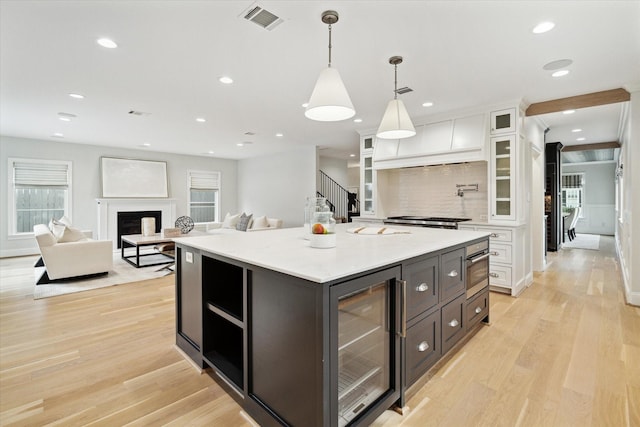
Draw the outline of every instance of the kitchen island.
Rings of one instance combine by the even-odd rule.
[[[403,405],[407,389],[464,337],[489,318],[488,287],[468,298],[466,291],[466,247],[488,241],[488,233],[471,231],[394,227],[403,234],[365,235],[347,233],[356,223],[336,226],[336,247],[328,249],[311,248],[302,228],[275,230],[268,233],[239,233],[176,239],[176,344],[201,368],[210,368],[247,412],[262,425],[327,426],[367,425],[389,407]]]

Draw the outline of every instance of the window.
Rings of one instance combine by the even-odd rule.
[[[64,216],[70,217],[71,195],[71,162],[34,159],[24,159],[10,158],[8,171],[11,175],[9,181],[11,187],[9,193],[9,228],[11,236],[26,233],[32,233],[34,224],[48,224],[50,220],[54,218],[58,219]]]
[[[567,210],[571,208],[583,207],[584,199],[584,173],[577,173],[573,174],[562,174],[562,206],[563,210]],[[581,208],[579,217],[583,218],[584,209]]]
[[[218,221],[219,215],[219,208],[220,172],[198,171],[188,171],[188,189],[189,197],[188,204],[189,214],[195,223],[212,222]]]

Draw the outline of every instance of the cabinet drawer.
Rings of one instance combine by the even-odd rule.
[[[438,310],[418,322],[407,330],[405,355],[406,371],[406,382],[407,386],[412,384],[438,360],[441,354],[440,347],[440,311]]]
[[[486,229],[485,231],[490,232],[490,242],[512,242],[512,230],[498,229]]]
[[[425,260],[410,264],[404,267],[403,272],[403,277],[407,282],[407,319],[411,319],[429,309],[437,304],[439,296],[438,281],[438,257],[432,257]]]
[[[464,311],[466,304],[466,294],[463,294],[446,305],[441,309],[442,329],[442,353],[445,354],[459,339],[463,337],[466,329],[464,322]]]
[[[446,301],[451,298],[454,297],[465,290],[464,273],[465,266],[464,261],[464,248],[445,253],[441,257],[440,282],[441,291],[440,296],[440,301]]]
[[[467,301],[466,308],[466,329],[469,330],[489,314],[489,292],[487,287],[486,290],[476,295],[471,299]]]
[[[511,267],[503,266],[499,266],[490,264],[489,280],[490,284],[503,287],[511,287],[512,279],[511,275],[512,271]]]
[[[511,264],[512,260],[512,247],[513,246],[509,245],[490,243],[490,262],[494,263],[498,262],[499,263]]]

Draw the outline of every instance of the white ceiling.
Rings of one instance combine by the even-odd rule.
[[[405,56],[398,70],[398,85],[411,87],[414,91],[401,96],[414,120],[432,114],[517,100],[531,103],[639,84],[640,78],[640,1],[263,1],[259,4],[285,20],[270,32],[240,17],[253,1],[0,1],[0,134],[56,141],[136,148],[150,143],[149,150],[200,155],[212,151],[214,157],[239,159],[287,150],[303,145],[328,147],[323,153],[344,158],[357,151],[359,130],[376,128],[389,99],[393,97],[393,68],[387,61],[392,54]],[[327,61],[328,30],[319,17],[328,8],[337,10],[341,20],[333,26],[333,66],[340,71],[362,123],[350,121],[327,123],[306,120],[301,104],[310,96],[315,80]],[[552,78],[542,65],[565,57],[573,60],[568,77]],[[552,20],[557,26],[549,33],[534,35],[530,30],[542,20]],[[118,49],[105,49],[95,44],[98,37],[110,37],[120,45]],[[59,111],[77,115],[70,123],[58,120]],[[615,111],[588,119],[594,127],[605,116],[614,117]],[[233,85],[222,85],[217,79],[224,74],[234,78]],[[73,92],[86,95],[82,101],[67,96]],[[151,114],[139,116],[128,114],[131,109]],[[609,127],[605,139],[617,139]],[[434,107],[422,107],[424,101],[434,101]],[[206,117],[207,123],[196,123],[195,117]],[[240,148],[235,144],[248,141],[253,144]],[[64,133],[64,138],[51,137],[56,132]],[[574,126],[558,122],[558,127]],[[586,142],[600,142],[592,137]]]

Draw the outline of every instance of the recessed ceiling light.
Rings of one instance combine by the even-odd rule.
[[[214,151],[213,150],[209,150],[208,153],[209,154],[214,154]]]
[[[197,117],[199,118],[194,119],[198,122],[202,123],[206,122],[206,119],[205,118]]]
[[[309,103],[303,103],[302,106],[303,108],[307,108],[308,104]]]
[[[579,137],[581,138],[577,138],[576,141],[583,141],[587,139],[584,137]]]
[[[575,113],[575,110],[569,109],[571,110],[567,110],[563,111],[563,114],[571,114]]]
[[[283,137],[283,134],[281,133],[276,133],[275,136],[278,137]]]
[[[139,146],[145,147],[149,147],[152,145],[149,143],[144,143]]]
[[[244,145],[244,143],[237,143],[236,145],[239,147],[243,147]]]
[[[58,138],[62,138],[65,136],[61,133],[55,133],[51,136]]]
[[[571,133],[572,132],[575,133],[580,132],[583,130],[579,128],[575,128],[577,129],[572,129]]]
[[[433,102],[425,102],[421,105],[424,107],[432,107],[434,105]]]
[[[361,118],[357,118],[352,121],[356,123],[361,123],[363,120]]]
[[[350,154],[350,157],[356,157],[356,155],[354,154]]]
[[[117,48],[118,46],[113,40],[106,38],[101,38],[97,40],[97,42],[100,46],[111,49]]]
[[[67,122],[71,122],[71,118],[67,117],[59,117],[59,120]]]
[[[229,84],[233,83],[233,79],[227,76],[223,76],[219,78],[219,81],[224,84]]]
[[[80,94],[74,93],[69,93],[68,95],[73,98],[78,99],[84,99],[84,96]]]
[[[548,21],[544,22],[542,22],[538,24],[533,28],[532,32],[535,34],[539,34],[544,33],[549,31],[555,27],[555,23]]]
[[[568,75],[571,72],[568,70],[559,70],[552,73],[552,77],[560,77]]]
[[[573,62],[571,59],[562,59],[554,61],[548,63],[543,66],[543,69],[549,71],[556,70],[570,66]]]

